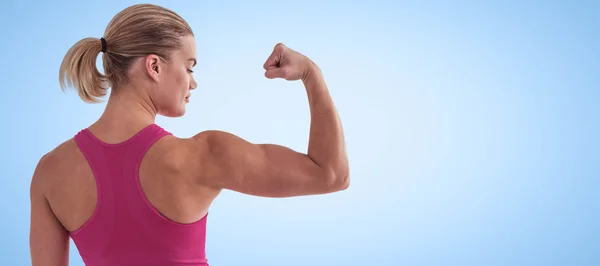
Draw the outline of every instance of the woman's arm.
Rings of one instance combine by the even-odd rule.
[[[44,156],[38,164],[33,175],[30,188],[31,217],[30,224],[30,253],[32,262],[32,266],[67,266],[69,254],[69,238],[68,233],[57,219],[44,195],[45,172],[44,169],[49,165],[48,156]]]
[[[288,80],[302,80],[307,92],[310,107],[311,119],[308,153],[304,154],[283,146],[272,144],[254,144],[230,133],[219,131],[208,131],[200,133],[193,138],[196,155],[191,156],[197,166],[198,181],[204,185],[220,189],[228,189],[247,194],[270,197],[286,197],[304,195],[329,193],[346,189],[349,185],[349,169],[342,126],[337,112],[319,68],[308,58],[279,43],[265,64],[267,78],[282,78]]]

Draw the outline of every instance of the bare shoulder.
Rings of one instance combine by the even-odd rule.
[[[153,169],[160,169],[160,171],[171,176],[179,176],[199,185],[207,185],[203,180],[212,172],[215,165],[214,155],[216,151],[225,151],[225,145],[218,146],[222,142],[223,135],[232,135],[225,132],[211,130],[199,133],[191,137],[185,138],[179,137],[172,135],[166,136],[157,141],[148,151],[145,156],[145,160],[153,165]]]
[[[245,160],[240,159],[240,154],[244,154],[252,144],[236,135],[225,131],[217,130],[206,130],[188,138],[169,138],[163,143],[170,148],[170,152],[165,151],[165,160],[175,160],[174,164],[177,164],[179,169],[184,169],[195,182],[201,185],[217,189],[224,188],[219,184],[220,178],[224,175],[234,175],[230,170],[233,170],[232,165],[237,164],[244,164]]]
[[[198,164],[197,158],[204,155],[207,149],[198,135],[190,138],[184,138],[171,135],[162,138],[155,143],[150,149],[145,156],[153,162],[160,164],[155,166],[179,172],[191,170],[190,167],[199,168],[194,166]],[[194,158],[194,163],[191,162],[192,158]]]
[[[249,157],[262,155],[260,145],[255,144],[248,141],[239,136],[229,132],[218,130],[206,130],[195,135],[189,140],[192,154],[191,158],[197,161],[199,159],[205,162],[204,168],[208,170],[218,167],[220,168],[227,167],[232,164],[243,164]]]
[[[217,130],[206,130],[195,135],[189,140],[195,146],[193,147],[196,152],[202,152],[202,154],[209,157],[213,157],[225,154],[228,150],[238,148],[243,148],[240,146],[244,146],[252,144],[237,135],[225,131]]]
[[[229,150],[237,148],[241,148],[241,146],[249,145],[249,142],[234,134],[225,131],[215,130],[205,130],[189,138],[181,138],[177,140],[179,149],[177,149],[185,159],[193,159],[196,163],[200,159],[204,159],[207,163],[216,158],[226,155]]]
[[[192,166],[198,175],[203,175],[214,162],[214,157],[220,153],[227,151],[227,140],[233,138],[240,138],[232,134],[224,131],[214,130],[206,130],[208,131],[203,131],[189,138],[178,138],[174,137],[168,138],[164,141],[163,149],[169,149],[162,151],[166,160],[174,160],[186,166]]]
[[[77,157],[79,151],[76,144],[75,140],[72,138],[65,141],[53,149],[42,156],[39,160],[34,171],[31,183],[32,183],[32,187],[46,187],[62,175],[60,173],[67,169],[73,169],[73,167],[77,165],[73,159]]]

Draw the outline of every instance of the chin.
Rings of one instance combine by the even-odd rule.
[[[158,113],[166,117],[175,118],[184,116],[186,112],[185,107],[180,107],[182,108],[175,108],[167,110]]]

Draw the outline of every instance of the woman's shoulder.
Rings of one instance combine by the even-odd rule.
[[[77,145],[73,137],[61,143],[53,149],[46,153],[39,159],[38,166],[39,167],[44,170],[49,170],[58,168],[63,167],[69,164],[70,157],[74,157],[78,152]]]
[[[69,169],[74,169],[77,164],[78,151],[76,141],[75,143],[74,137],[63,142],[48,152],[42,155],[38,161],[33,174],[31,182],[31,187],[47,187],[57,179],[61,177]]]

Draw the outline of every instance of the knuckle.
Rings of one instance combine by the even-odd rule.
[[[278,43],[275,47],[275,50],[279,51],[283,51],[284,50],[286,46],[282,43]]]

